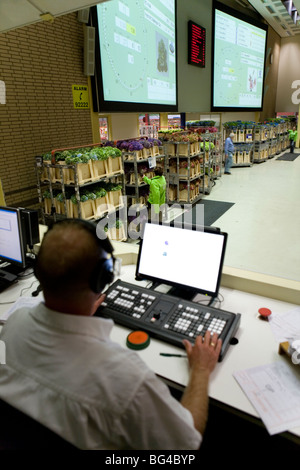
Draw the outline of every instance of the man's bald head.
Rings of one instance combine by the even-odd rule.
[[[74,219],[60,222],[52,227],[45,235],[39,251],[36,268],[36,275],[44,291],[53,295],[62,295],[66,296],[79,294],[78,289],[81,293],[89,289],[90,279],[100,259],[106,256],[97,240],[96,235],[83,224]]]

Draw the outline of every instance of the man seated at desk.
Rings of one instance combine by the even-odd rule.
[[[109,337],[113,324],[112,320],[93,316],[105,297],[102,292],[112,274],[107,267],[108,252],[112,252],[110,242],[97,239],[95,227],[90,223],[77,219],[57,222],[44,237],[37,260],[36,275],[43,289],[45,301],[32,308],[22,308],[12,313],[2,331],[0,338],[6,345],[6,365],[1,366],[0,383],[0,398],[43,424],[78,448],[99,450],[104,449],[177,449],[199,449],[207,421],[209,377],[217,362],[221,347],[221,342],[216,335],[197,338],[195,346],[185,343],[190,369],[190,380],[180,402],[173,398],[168,388],[146,365],[135,352],[112,342]]]

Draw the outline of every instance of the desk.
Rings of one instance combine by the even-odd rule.
[[[227,288],[220,287],[220,293],[224,300],[220,308],[229,311],[242,314],[240,326],[235,336],[238,340],[238,344],[230,346],[222,362],[218,363],[211,376],[209,394],[211,399],[254,417],[258,418],[258,414],[234,378],[233,372],[278,361],[288,361],[287,357],[278,355],[278,344],[275,340],[268,322],[260,319],[258,313],[258,308],[266,306],[274,312],[283,313],[297,306],[288,303]],[[152,339],[150,345],[147,349],[137,352],[141,357],[154,372],[164,379],[172,386],[181,390],[188,382],[188,367],[186,358],[166,357],[159,356],[160,352],[175,353],[182,353],[181,349],[161,341]],[[126,347],[127,328],[116,326],[112,332],[112,339]],[[124,281],[141,284],[134,280],[135,265],[122,267],[121,277]],[[292,434],[300,438],[300,427],[292,430]],[[296,367],[292,363],[290,367]]]
[[[274,338],[269,323],[258,318],[258,308],[263,307],[268,307],[274,312],[284,313],[297,306],[292,304],[232,289],[221,287],[219,292],[224,299],[220,308],[236,313],[242,313],[240,327],[236,334],[238,344],[230,347],[221,363],[218,363],[211,376],[209,394],[210,398],[225,406],[254,418],[259,418],[258,414],[232,375],[234,371],[241,370],[278,361],[285,361],[289,362],[287,358],[278,354],[278,344]],[[182,350],[174,346],[151,338],[150,346],[144,350],[137,352],[140,356],[151,369],[173,387],[182,390],[188,382],[188,365],[186,358],[166,357],[159,356],[160,352],[175,353],[182,353]],[[1,294],[1,302],[6,302],[17,299],[23,289],[24,296],[30,296],[32,291],[36,289],[37,284],[32,276],[25,280],[22,280]],[[112,331],[112,339],[126,348],[126,340],[129,330],[120,326],[115,325]],[[122,265],[120,278],[125,281],[144,285],[134,280],[135,265]],[[286,434],[300,442],[300,427],[291,430]],[[0,304],[0,317],[11,306]],[[291,362],[289,367],[296,367]],[[42,293],[38,297],[42,299]]]

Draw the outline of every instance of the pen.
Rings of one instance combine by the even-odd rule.
[[[187,356],[185,355],[177,354],[161,353],[160,354],[161,356],[168,357],[181,357],[186,358]]]

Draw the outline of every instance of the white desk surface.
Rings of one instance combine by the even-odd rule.
[[[218,363],[211,376],[209,392],[210,397],[221,403],[257,418],[258,414],[234,378],[233,372],[271,363],[278,361],[285,361],[291,368],[298,367],[292,364],[288,358],[278,354],[279,345],[275,340],[268,321],[264,321],[259,318],[258,309],[262,307],[267,307],[273,312],[284,313],[296,307],[296,305],[239,291],[220,287],[220,293],[224,300],[221,305],[215,305],[219,308],[235,313],[241,313],[241,321],[239,329],[235,336],[238,340],[238,344],[230,346],[222,362]],[[166,357],[159,356],[161,352],[185,354],[184,350],[152,338],[149,347],[138,353],[148,366],[158,375],[180,388],[185,386],[188,381],[188,364],[186,358]],[[0,318],[13,304],[4,304],[4,302],[16,301],[22,291],[22,296],[30,296],[38,284],[34,276],[30,276],[0,294]],[[113,327],[111,339],[126,347],[126,339],[130,330],[116,325]],[[135,265],[122,266],[120,278],[125,281],[142,285],[146,283],[137,283],[134,278]],[[300,437],[300,427],[289,430],[294,435]],[[42,293],[38,297],[42,299]]]

